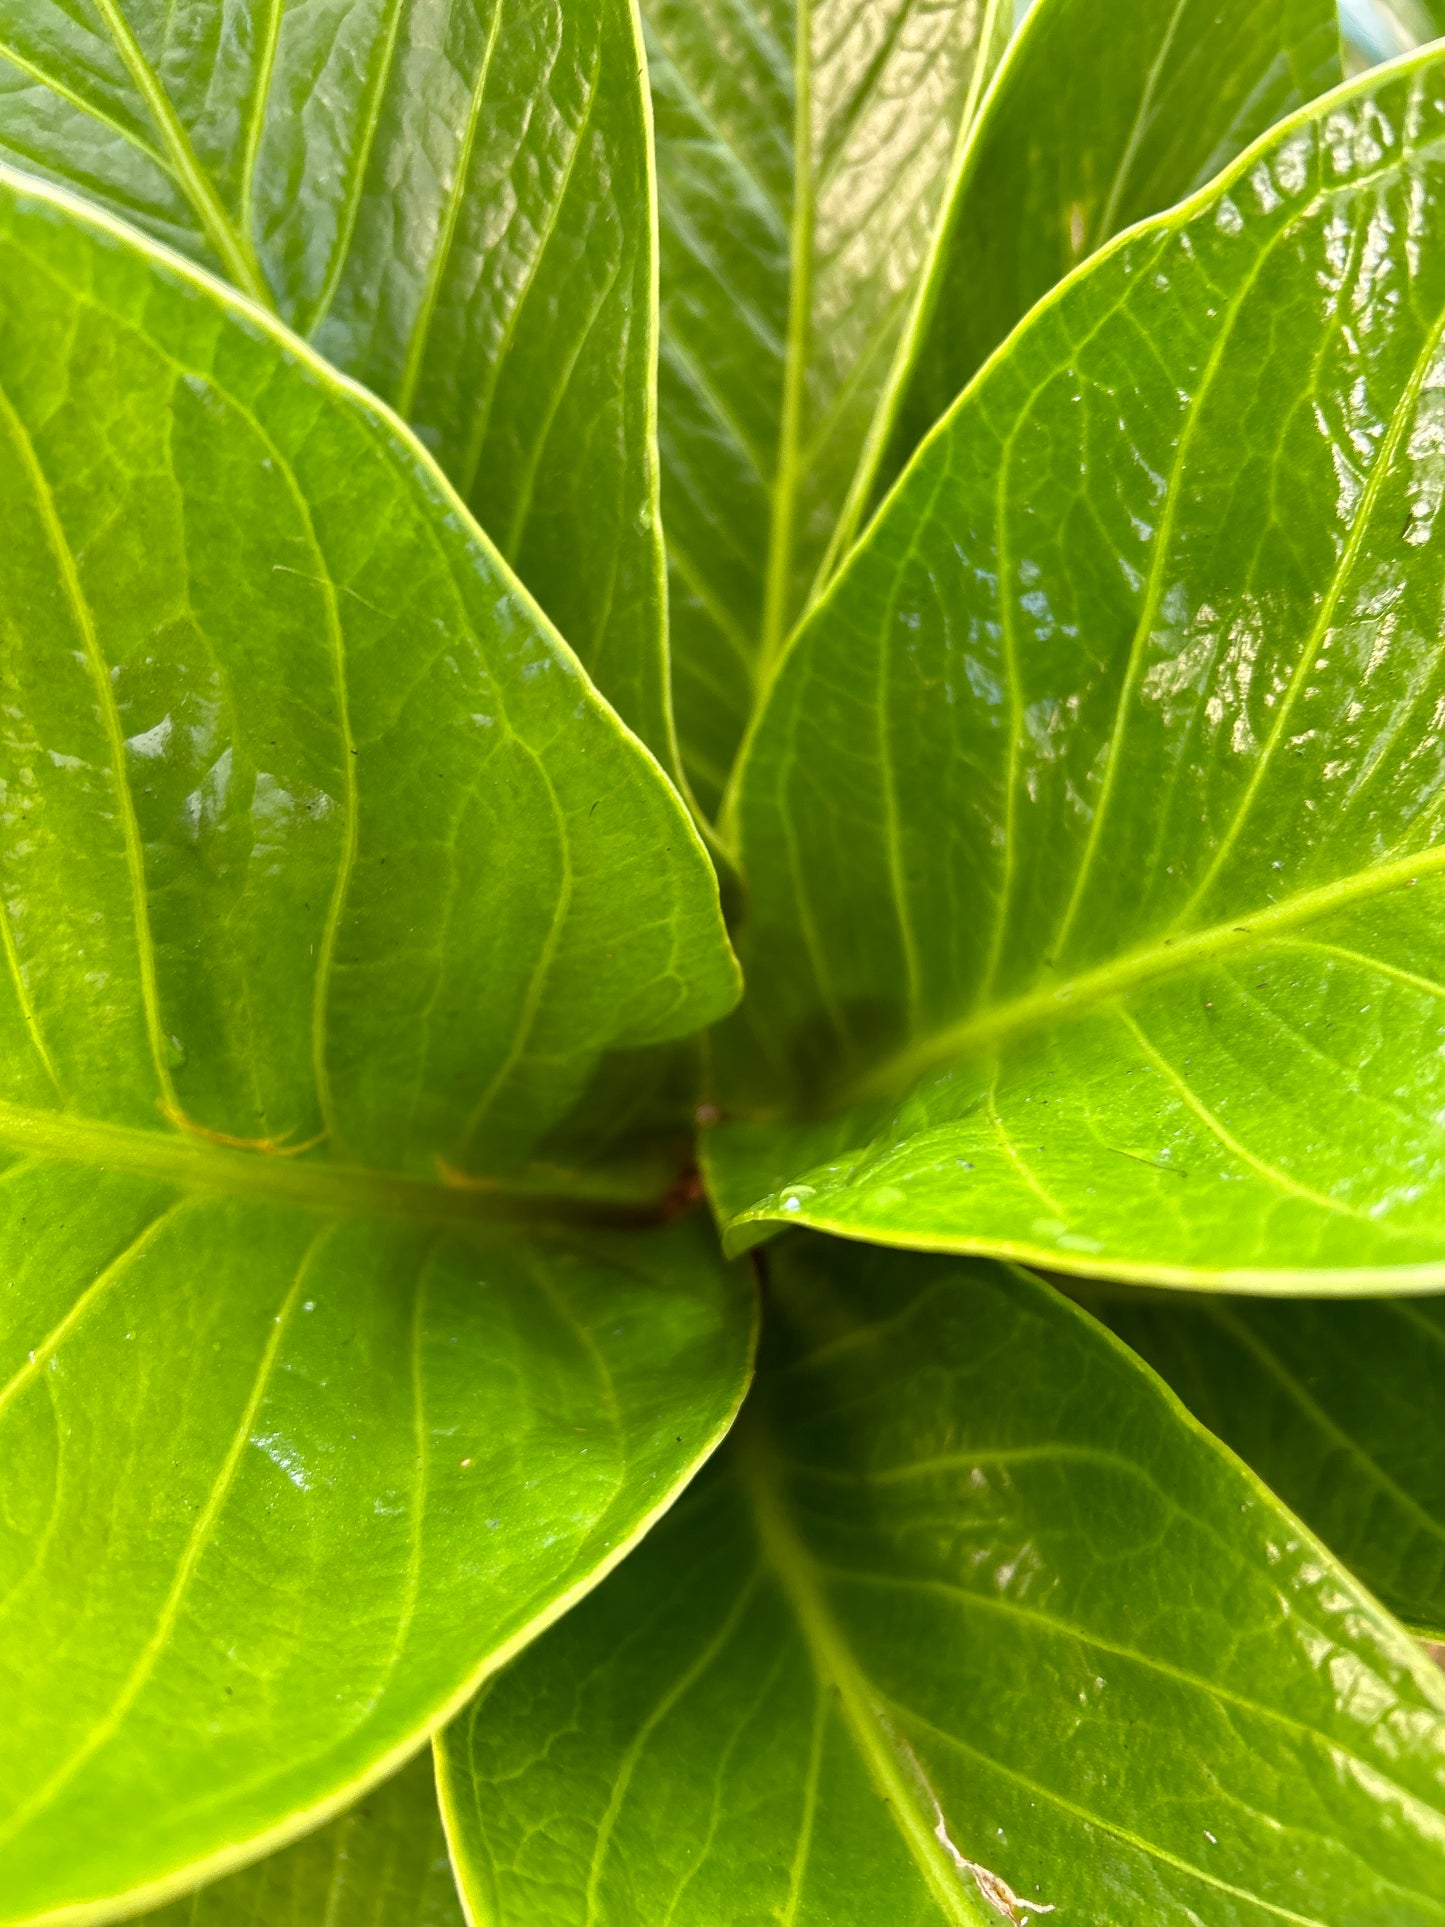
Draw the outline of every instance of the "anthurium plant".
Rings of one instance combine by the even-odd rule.
[[[1207,0],[829,0],[107,0],[0,1],[0,1922],[334,1927],[1445,1927],[1445,1310],[1445,54],[1424,1]]]

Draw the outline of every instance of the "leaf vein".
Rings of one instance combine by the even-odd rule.
[[[1232,1156],[1244,1163],[1279,1190],[1313,1205],[1368,1224],[1378,1225],[1380,1221],[1369,1214],[1300,1182],[1248,1149],[1195,1093],[1182,1075],[1152,1044],[1136,1021],[1121,1007],[1115,1013],[1123,1027],[1130,1033],[1141,1052],[1176,1091],[1181,1099]]]
[[[272,313],[275,303],[246,238],[239,234],[228,217],[207,174],[203,170],[168,93],[149,64],[116,0],[93,1],[171,156],[174,174],[191,202],[210,243],[237,287]]]
[[[156,1214],[117,1256],[108,1262],[78,1296],[67,1312],[31,1352],[26,1361],[0,1389],[0,1414],[4,1411],[34,1378],[39,1375],[69,1334],[81,1321],[104,1291],[136,1261],[174,1221],[190,1200],[182,1199]]]
[[[179,1619],[183,1599],[229,1497],[313,1254],[330,1234],[329,1228],[314,1235],[273,1318],[248,1397],[218,1472],[190,1534],[152,1632],[104,1716],[53,1773],[0,1824],[0,1843],[13,1838],[112,1739],[149,1681]]]
[[[108,665],[102,651],[93,616],[82,587],[77,559],[64,529],[50,484],[27,428],[7,392],[0,387],[0,414],[18,454],[44,527],[93,687],[111,762],[111,776],[120,819],[131,902],[142,1004],[150,1051],[163,1100],[174,1112],[180,1109],[171,1078],[160,1011],[154,942],[151,935],[143,843],[126,765],[126,745]]]

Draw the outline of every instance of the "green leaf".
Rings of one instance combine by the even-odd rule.
[[[683,1036],[727,1007],[737,992],[710,864],[674,793],[581,677],[574,659],[401,425],[284,334],[63,196],[10,179],[1,195],[0,430],[7,542],[0,563],[8,731],[0,753],[13,830],[1,851],[9,961],[6,1107],[137,1130],[187,1156],[198,1138],[296,1147],[321,1134],[332,1157],[425,1176],[517,1170],[577,1100],[602,1052]],[[189,1129],[157,1140],[164,1113]]]
[[[723,1920],[824,1927],[1059,1921],[1219,1927],[1418,1927],[1445,1919],[1445,1676],[1125,1348],[1035,1278],[987,1265],[817,1243],[785,1246],[770,1275],[776,1344],[732,1445],[615,1578],[500,1677],[439,1743],[441,1798],[464,1895],[484,1927],[711,1927]]]
[[[0,179],[0,674],[5,712],[0,751],[0,1423],[8,1475],[0,1532],[0,1912],[10,1921],[139,1905],[319,1821],[396,1763],[502,1659],[617,1560],[725,1429],[746,1378],[753,1313],[701,1224],[567,1244],[560,1226],[656,1221],[667,1206],[528,1161],[567,1121],[605,1050],[677,1036],[727,1006],[736,984],[710,869],[685,811],[401,424],[256,311],[54,189]]]
[[[435,1795],[431,1756],[427,1752],[337,1820],[275,1856],[143,1918],[155,1927],[464,1927]]]
[[[521,9],[485,0],[275,0],[229,9],[208,0],[0,0],[0,156],[74,188],[231,279],[406,416],[620,712],[666,762],[672,762],[655,428],[654,202],[640,46],[629,0],[548,0]]]
[[[1445,1302],[1437,1298],[1356,1303],[1234,1303],[1177,1296],[1162,1304],[1143,1292],[1103,1296],[1098,1313],[1163,1375],[1201,1420],[1228,1442],[1394,1612],[1426,1636],[1445,1641],[1445,1471],[1439,1436],[1440,1379],[1445,1356]]]
[[[851,481],[951,176],[955,146],[1012,26],[1012,0],[887,0],[861,11],[851,4],[785,6],[745,0],[643,0],[656,123],[661,229],[662,331],[659,400],[678,726],[689,776],[704,807],[716,805],[751,706],[753,681],[773,660],[820,563]]]
[[[1403,1291],[1445,1281],[1445,992],[1436,967],[1445,927],[1439,501],[1445,274],[1445,60],[1435,53],[1355,84],[1284,126],[1193,202],[1116,244],[1037,309],[929,440],[787,657],[741,771],[736,822],[749,893],[745,1014],[716,1052],[732,1123],[713,1133],[710,1174],[737,1244],[779,1220],[890,1242],[1027,1257],[1067,1271],[1254,1290]]]
[[[0,1863],[5,1921],[93,1918],[229,1871],[345,1806],[462,1704],[482,1679],[597,1581],[666,1507],[727,1426],[748,1373],[749,1294],[719,1267],[700,1222],[641,1237],[594,1233],[584,1247],[479,1229],[320,1216],[77,1169],[11,1163],[4,1173],[3,1451],[10,1474],[0,1547],[0,1698]]]
[[[1014,325],[1071,269],[1121,230],[1193,193],[1277,120],[1340,81],[1338,17],[1332,0],[1227,0],[1115,0],[1104,17],[1096,0],[1038,0],[1012,44],[969,142],[959,184],[949,203],[917,335],[894,407],[889,446],[875,479],[866,463],[853,493],[857,507],[892,483],[916,447]]]

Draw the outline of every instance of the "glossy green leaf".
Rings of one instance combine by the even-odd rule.
[[[9,1921],[106,1916],[120,1896],[159,1896],[248,1860],[344,1806],[462,1703],[477,1683],[613,1566],[718,1442],[748,1373],[749,1291],[721,1271],[701,1223],[633,1238],[594,1232],[585,1248],[468,1227],[358,1220],[165,1189],[128,1177],[15,1162],[4,1174],[4,1382],[0,1445],[8,1471],[1,1548],[0,1916]]]
[[[0,1444],[8,1470],[0,1547],[0,1920],[95,1919],[241,1865],[349,1803],[464,1703],[479,1681],[595,1583],[665,1507],[725,1430],[747,1377],[751,1311],[746,1284],[721,1270],[701,1221],[644,1236],[594,1233],[579,1247],[471,1226],[319,1214],[79,1168],[12,1161],[0,1176],[4,1301]]]
[[[947,186],[957,141],[1012,25],[1011,0],[885,0],[861,9],[847,0],[791,7],[768,0],[643,0],[656,123],[661,230],[662,327],[659,402],[678,728],[692,785],[706,808],[716,804],[749,712],[755,676],[775,655],[819,564],[852,479]]]
[[[1075,265],[1125,228],[1194,192],[1274,122],[1340,81],[1339,34],[1333,0],[1167,0],[1115,0],[1103,14],[1096,0],[1038,0],[1011,46],[973,132],[939,240],[915,343],[907,348],[887,451],[876,478],[865,467],[854,495],[880,494],[989,355],[1036,302]]]
[[[770,1270],[773,1354],[721,1460],[619,1573],[498,1680],[440,1742],[440,1793],[463,1889],[480,1927],[762,1927],[917,1927],[1053,1920],[1157,1927],[1419,1927],[1445,1919],[1445,1675],[1124,1348],[1037,1279],[989,1265],[814,1243],[785,1246]]]
[[[464,1921],[437,1806],[431,1757],[428,1751],[341,1817],[278,1854],[144,1917],[148,1927],[463,1927]]]
[[[549,0],[519,8],[497,0],[264,0],[238,7],[197,0],[0,0],[0,156],[70,186],[228,277],[405,415],[621,713],[665,761],[672,760],[655,432],[655,269],[648,113],[634,13],[628,0]]]
[[[7,541],[0,559],[7,731],[0,753],[10,831],[0,852],[9,976],[6,1140],[34,1113],[140,1129],[181,1150],[205,1139],[257,1141],[425,1176],[517,1170],[577,1100],[602,1052],[686,1035],[737,994],[710,865],[673,791],[584,680],[573,658],[401,425],[287,336],[64,198],[11,179],[0,198],[0,438]]]
[[[1133,1292],[1101,1298],[1098,1313],[1163,1375],[1200,1419],[1231,1445],[1381,1599],[1405,1621],[1437,1640],[1445,1639],[1445,1464],[1440,1435],[1441,1376],[1445,1363],[1445,1299],[1430,1298],[1352,1303],[1234,1303]]]
[[[882,1241],[1026,1256],[1065,1270],[1240,1289],[1399,1292],[1445,1280],[1445,989],[1438,972],[1445,904],[1441,498],[1445,307],[1445,61],[1436,53],[1352,85],[1272,135],[1197,200],[1116,244],[1035,311],[925,446],[787,657],[744,763],[736,818],[750,896],[745,1013],[716,1051],[732,1122],[712,1134],[711,1177],[738,1243],[780,1220]]]
[[[747,1375],[752,1311],[700,1223],[567,1245],[553,1225],[662,1215],[535,1160],[581,1098],[604,1050],[664,1040],[704,1021],[735,994],[712,872],[675,792],[610,711],[402,424],[253,309],[52,188],[0,181],[0,682],[5,693],[0,758],[0,1423],[7,1474],[0,1533],[0,1918],[86,1918],[229,1865],[350,1800],[458,1704],[479,1677],[595,1580],[677,1490],[726,1425]]]

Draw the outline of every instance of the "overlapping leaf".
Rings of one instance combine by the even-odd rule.
[[[662,242],[662,340],[659,397],[678,729],[695,789],[709,809],[717,802],[750,708],[754,676],[776,654],[818,566],[847,492],[945,194],[957,141],[1012,25],[1012,0],[891,0],[862,9],[847,3],[789,7],[748,0],[648,0],[643,9],[654,98]]]
[[[4,0],[0,7],[0,156],[71,186],[225,275],[404,413],[619,710],[666,762],[671,758],[655,440],[655,269],[647,104],[634,16],[626,0],[517,6],[503,0],[279,0],[229,10],[209,0]]]
[[[271,1858],[144,1917],[152,1927],[463,1927],[463,1919],[435,1797],[431,1757],[429,1751],[371,1793],[339,1819]]]
[[[885,471],[890,475],[983,356],[1066,267],[1126,221],[1175,201],[1278,116],[1338,78],[1337,30],[1330,0],[1110,8],[1106,24],[1092,0],[1040,0],[991,90],[986,87],[1007,39],[1014,9],[996,0],[867,9],[659,3],[646,8],[657,117],[663,241],[661,415],[679,726],[696,790],[710,806],[719,798],[751,705],[816,577],[827,572],[866,504],[907,374],[921,351]],[[919,303],[931,319],[919,344]]]
[[[1445,1355],[1445,1302],[1438,1298],[1342,1304],[1220,1303],[1218,1299],[1181,1298],[1162,1303],[1143,1292],[1103,1299],[1100,1315],[1161,1372],[1203,1422],[1229,1443],[1401,1619],[1437,1640],[1445,1640],[1445,1468],[1440,1439],[1440,1384]]]
[[[0,1540],[0,1916],[85,1918],[230,1865],[348,1801],[459,1703],[473,1682],[618,1558],[726,1426],[746,1376],[752,1314],[700,1225],[569,1245],[540,1221],[637,1216],[640,1205],[585,1199],[531,1155],[568,1117],[604,1050],[676,1036],[728,1004],[735,980],[707,861],[681,805],[401,425],[276,327],[50,188],[0,184],[0,675],[5,690],[0,762],[0,1252],[0,1427],[8,1472]]]
[[[1445,1677],[1250,1475],[1197,1426],[1139,1362],[1037,1280],[993,1267],[816,1243],[784,1248],[770,1268],[776,1350],[722,1459],[620,1572],[498,1680],[441,1742],[441,1797],[465,1895],[484,1927],[713,1927],[721,1920],[859,1927],[1067,1920],[1209,1927],[1419,1927],[1445,1919]]]
[[[1288,0],[1262,7],[1253,0],[1128,0],[1102,11],[1095,0],[1037,0],[1010,49],[969,146],[940,236],[915,343],[909,345],[880,473],[866,463],[856,493],[881,493],[994,348],[1063,275],[1118,232],[1194,192],[1275,121],[1340,80],[1338,20],[1331,0]]]
[[[735,1121],[713,1134],[712,1178],[742,1237],[790,1220],[884,1241],[1033,1255],[1063,1269],[1255,1289],[1394,1290],[1439,1285],[1445,1225],[1445,990],[1438,973],[1445,899],[1440,532],[1445,243],[1445,62],[1435,53],[1342,90],[1271,136],[1198,200],[1121,242],[1037,310],[930,440],[786,660],[744,766],[736,815],[750,894],[747,1019],[718,1052]]]
[[[437,1158],[465,1173],[517,1167],[575,1100],[601,1052],[687,1033],[736,994],[711,869],[674,795],[586,684],[563,645],[400,428],[293,345],[70,206],[12,182],[5,191],[0,423],[8,542],[0,559],[9,730],[3,748],[9,832],[1,856],[8,911],[7,1104],[149,1130],[170,1116],[180,1132],[295,1147],[322,1134],[331,1154],[435,1176]]]

